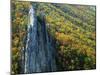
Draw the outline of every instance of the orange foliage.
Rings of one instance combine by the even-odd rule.
[[[20,12],[16,12],[15,16],[17,17],[21,17],[22,15],[22,13]]]
[[[72,42],[72,37],[69,35],[67,35],[63,33],[56,32],[55,34],[57,38],[56,38],[60,43],[64,45],[71,44]]]

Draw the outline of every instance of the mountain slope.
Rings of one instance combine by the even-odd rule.
[[[51,36],[55,37],[56,43],[56,48],[58,52],[57,60],[59,70],[68,70],[85,69],[91,69],[95,68],[95,44],[96,46],[95,39],[95,10],[95,6],[73,5],[61,4],[47,3],[49,4],[43,3],[37,3],[37,16],[41,11],[45,13],[46,19],[46,20],[48,31]],[[62,66],[59,67],[59,65],[60,65]],[[35,4],[34,2],[33,5]],[[91,8],[92,7],[94,8]]]
[[[22,52],[22,51],[26,44],[23,40],[27,40],[25,38],[27,35],[28,34],[27,29],[29,24],[28,23],[29,18],[28,14],[30,5],[32,5],[34,8],[36,12],[35,13],[36,19],[37,17],[37,21],[38,27],[40,24],[42,28],[43,27],[40,14],[43,13],[45,17],[45,19],[43,20],[46,24],[46,30],[49,37],[53,39],[52,47],[56,50],[54,51],[56,51],[54,56],[56,56],[56,67],[57,67],[56,71],[73,70],[78,70],[95,69],[96,67],[96,12],[96,8],[95,6],[81,5],[62,4],[49,3],[27,2],[23,2],[13,1],[12,4],[13,8],[12,9],[12,67],[13,73],[21,73],[20,70],[21,72],[23,68],[20,64],[24,65],[23,63],[19,63],[22,61],[21,58],[23,56],[24,52]],[[40,32],[42,33],[40,27],[37,28],[39,29],[39,34]],[[48,49],[51,50],[53,49]],[[44,37],[43,39],[45,39]]]

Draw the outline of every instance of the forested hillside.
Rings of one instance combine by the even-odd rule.
[[[12,19],[12,73],[20,73],[21,67],[20,62],[21,60],[22,50],[25,44],[23,41],[24,40],[26,35],[27,35],[28,17],[28,13],[30,5],[32,5],[34,8],[36,12],[37,13],[35,13],[38,20],[38,24],[41,24],[41,18],[40,14],[43,13],[45,17],[46,28],[49,36],[54,40],[54,45],[56,52],[55,54],[56,58],[56,64],[57,70],[55,71],[61,71],[78,70],[82,70],[95,69],[96,67],[96,14],[96,10],[95,6],[89,5],[91,6],[85,5],[80,5],[62,4],[48,3],[30,2],[24,2],[12,1],[12,13],[11,11]]]

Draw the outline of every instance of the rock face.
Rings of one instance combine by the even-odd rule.
[[[43,14],[41,12],[40,16],[41,14],[41,22],[39,22],[37,17],[35,15],[36,13],[33,6],[30,7],[29,16],[29,24],[27,30],[27,37],[25,41],[26,42],[23,54],[24,56],[23,55],[24,59],[23,57],[24,60],[21,61],[24,62],[23,69],[25,70],[22,72],[27,73],[41,72],[45,72],[56,71],[56,67],[55,56],[54,41],[52,39],[48,34],[46,27],[45,18]]]

